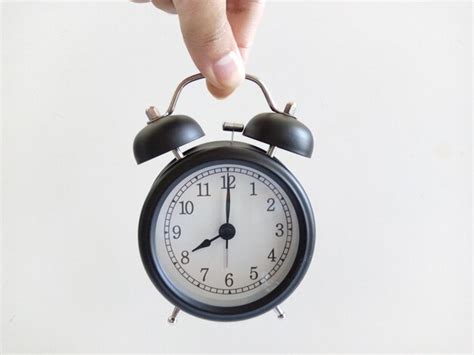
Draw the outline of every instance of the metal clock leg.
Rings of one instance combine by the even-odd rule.
[[[284,319],[286,316],[285,312],[283,312],[281,308],[279,307],[281,306],[276,306],[274,309],[274,310],[277,314],[278,319]]]
[[[168,323],[173,324],[177,321],[176,320],[177,316],[180,311],[180,308],[176,307],[175,306],[169,318],[168,319]]]

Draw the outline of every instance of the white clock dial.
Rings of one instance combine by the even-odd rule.
[[[276,288],[285,278],[294,263],[299,241],[299,228],[296,212],[285,190],[269,176],[257,169],[235,164],[219,164],[200,169],[181,179],[168,193],[155,218],[153,241],[156,262],[167,280],[184,296],[209,305],[227,307],[244,305],[262,298]],[[226,221],[226,206],[229,206],[229,222]],[[229,204],[225,203],[229,194]]]

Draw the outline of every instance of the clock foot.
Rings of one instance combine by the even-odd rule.
[[[276,306],[274,309],[274,310],[277,314],[278,319],[283,319],[287,316],[286,315],[279,306]]]
[[[177,307],[174,307],[174,308],[169,318],[168,319],[168,323],[173,324],[177,321],[176,320],[177,316],[180,311],[181,310]]]

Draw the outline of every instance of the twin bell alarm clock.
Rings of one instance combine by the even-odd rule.
[[[274,155],[277,148],[310,158],[314,145],[311,131],[294,116],[294,104],[289,103],[282,112],[276,108],[265,85],[254,76],[246,75],[246,79],[257,84],[263,93],[271,111],[256,115],[245,125],[225,122],[222,130],[231,132],[232,139],[203,143],[183,152],[180,147],[201,138],[205,134],[197,121],[186,115],[173,113],[180,93],[187,84],[203,78],[200,73],[185,79],[178,85],[167,111],[162,116],[153,106],[147,110],[148,124],[136,135],[133,145],[135,160],[140,164],[170,151],[175,157],[157,176],[144,203],[140,218],[138,234],[140,254],[147,273],[154,285],[174,307],[168,322],[174,323],[180,310],[201,318],[218,321],[233,321],[251,318],[273,309],[281,319],[285,316],[279,305],[293,292],[305,275],[311,260],[315,243],[315,222],[310,202],[303,188],[294,176]],[[269,145],[268,150],[234,140],[234,132],[241,132],[244,136]]]

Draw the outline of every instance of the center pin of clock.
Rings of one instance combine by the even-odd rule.
[[[235,235],[236,231],[234,226],[232,224],[228,223],[223,223],[219,229],[219,233],[220,237],[224,239],[224,240],[228,240],[232,239]]]

